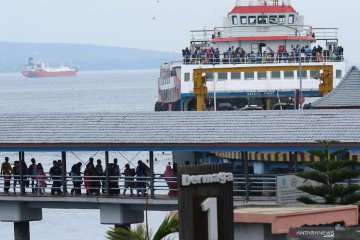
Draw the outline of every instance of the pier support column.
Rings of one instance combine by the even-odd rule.
[[[25,202],[13,202],[7,201],[9,202],[1,202],[0,205],[0,221],[9,222],[16,222],[35,221],[42,220],[42,209],[40,208],[29,208]]]
[[[30,232],[29,221],[24,221],[22,222],[14,222],[14,239],[17,240],[30,240]]]
[[[126,225],[127,225],[135,223],[140,223],[144,222],[144,214],[143,210],[132,210],[128,209],[128,207],[123,205],[107,204],[101,204],[100,207],[100,219],[102,224]]]

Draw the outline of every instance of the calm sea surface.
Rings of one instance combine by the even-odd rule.
[[[116,112],[153,111],[157,96],[157,79],[159,75],[159,70],[136,70],[132,71],[81,72],[77,77],[59,78],[38,78],[30,79],[22,77],[21,74],[0,74],[0,113],[12,113],[61,112]],[[43,220],[30,223],[31,239],[38,240],[54,239],[59,240],[92,240],[105,239],[105,234],[110,225],[100,225],[100,210],[65,210],[43,209]],[[146,152],[110,152],[110,158],[118,158],[121,166],[131,160],[137,161],[139,159],[146,160],[148,157]],[[30,163],[30,158],[35,157],[37,161],[42,163],[48,172],[52,160],[61,158],[59,153],[25,153],[26,162]],[[78,161],[86,162],[89,157],[104,159],[104,152],[69,152],[67,156],[69,166]],[[162,173],[167,162],[171,160],[171,154],[154,153],[159,160],[155,165],[155,173]],[[1,239],[8,240],[14,239],[13,232],[13,223],[0,223]],[[150,227],[157,228],[167,213],[161,212],[149,212]],[[0,153],[0,162],[2,162],[5,156],[9,156],[12,163],[17,157],[17,153]]]

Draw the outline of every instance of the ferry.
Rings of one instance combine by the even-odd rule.
[[[247,106],[260,106],[264,109],[273,109],[275,105],[280,106],[285,105],[297,107],[313,97],[319,97],[323,95],[319,88],[320,81],[319,76],[323,73],[322,66],[330,66],[332,70],[332,87],[336,86],[345,75],[346,68],[343,54],[344,50],[339,42],[337,28],[319,28],[304,24],[304,17],[296,11],[289,0],[236,0],[235,5],[224,19],[223,26],[207,30],[191,30],[190,44],[182,50],[183,61],[175,61],[166,63],[161,66],[158,82],[158,100],[155,105],[155,111],[189,111],[196,110],[196,97],[194,93],[194,69],[213,69],[206,73],[206,83],[207,91],[204,110],[235,110],[248,109]],[[252,71],[244,71],[243,69],[251,67]],[[237,68],[231,71],[223,71],[229,68]],[[297,100],[301,104],[294,104]]]
[[[62,66],[58,67],[50,67],[48,66],[43,62],[37,59],[30,57],[27,64],[22,72],[21,72],[24,77],[31,78],[53,77],[65,77],[76,76],[77,74],[78,69],[75,67]]]

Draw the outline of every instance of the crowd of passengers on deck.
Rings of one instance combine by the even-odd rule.
[[[319,45],[312,48],[309,46],[300,47],[298,44],[296,47],[292,46],[292,52],[278,50],[277,52],[273,51],[271,48],[267,47],[268,51],[258,52],[251,51],[250,53],[245,52],[243,48],[237,47],[236,50],[233,46],[221,54],[218,48],[208,48],[202,49],[198,47],[196,48],[187,48],[182,50],[183,60],[184,64],[243,64],[270,63],[295,63],[300,61],[305,62],[314,62],[343,61],[344,48],[339,46],[333,49],[329,47],[329,49],[325,50]]]
[[[71,171],[67,173],[72,183],[71,195],[81,195],[82,186],[86,187],[86,196],[93,195],[107,194],[111,196],[120,194],[122,188],[124,197],[128,189],[131,196],[142,196],[144,197],[150,185],[151,169],[140,159],[136,168],[131,168],[129,163],[126,163],[122,173],[116,158],[114,158],[113,163],[109,163],[108,169],[104,169],[102,165],[102,161],[98,159],[95,166],[93,157],[89,159],[83,172],[81,170],[83,164],[79,162],[75,164],[71,167]],[[41,163],[36,163],[35,157],[31,159],[31,163],[28,167],[25,161],[15,161],[11,164],[7,156],[1,166],[1,175],[4,180],[4,193],[10,195],[11,181],[14,195],[19,189],[21,193],[26,193],[26,189],[30,187],[32,194],[44,195],[46,189],[51,188],[50,195],[63,195],[63,171],[62,160],[54,160],[53,165],[49,170],[48,174],[45,172]],[[169,163],[165,171],[162,175],[169,188],[169,197],[175,197],[177,192],[176,187],[176,163],[172,168]],[[107,189],[106,176],[109,176],[109,185]],[[123,180],[123,186],[118,185],[121,177]],[[52,186],[46,186],[51,183],[52,181]],[[138,193],[135,195],[134,190]],[[66,183],[68,179],[66,176]]]

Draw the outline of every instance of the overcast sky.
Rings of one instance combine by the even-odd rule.
[[[226,15],[235,5],[236,0],[103,0],[1,0],[0,17],[0,41],[23,42],[49,42],[72,43],[83,43],[112,46],[127,47],[178,52],[189,44],[190,30],[212,29],[216,26],[222,26],[223,19]],[[360,39],[359,26],[359,20],[355,20],[359,17],[360,0],[345,0],[341,1],[329,0],[292,0],[293,7],[305,17],[305,23],[314,27],[340,27],[339,37],[340,43],[344,48],[346,58],[353,63],[360,63],[357,59]]]

